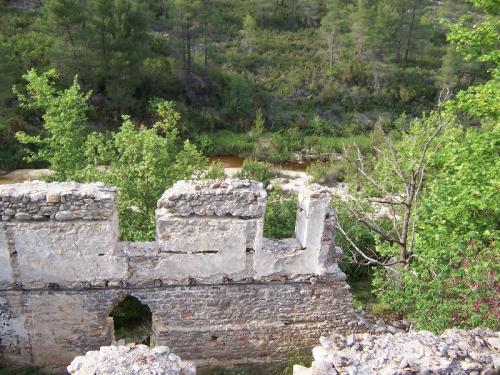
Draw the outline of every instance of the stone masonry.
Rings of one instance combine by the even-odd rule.
[[[300,191],[295,238],[283,240],[263,239],[263,230],[266,193],[261,184],[252,181],[227,179],[223,181],[182,181],[167,190],[159,200],[156,213],[157,241],[145,243],[119,241],[115,189],[101,184],[53,183],[35,182],[0,186],[0,360],[57,369],[67,366],[74,357],[110,344],[113,336],[113,322],[109,315],[113,308],[130,294],[151,308],[154,340],[159,345],[166,345],[184,359],[195,361],[197,365],[224,365],[273,362],[283,359],[289,351],[311,348],[323,332],[346,333],[352,320],[351,296],[343,274],[336,264],[341,251],[334,244],[335,215],[329,204],[329,192],[318,185],[309,186]]]

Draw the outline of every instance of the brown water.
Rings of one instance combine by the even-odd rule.
[[[49,169],[18,169],[10,172],[0,177],[0,184],[9,184],[32,180],[40,179],[41,176],[48,173]],[[225,168],[233,168],[231,169],[241,168],[244,158],[236,156],[219,156],[215,157],[209,157],[210,163],[221,162]],[[282,171],[305,172],[310,163],[306,162],[295,162],[289,161],[276,164],[277,168]]]
[[[49,173],[49,169],[18,169],[20,170],[15,170],[8,173],[0,177],[0,184],[9,184],[21,182],[28,180],[34,180],[39,179],[43,175]]]
[[[210,163],[221,162],[225,168],[241,168],[244,160],[245,159],[237,156],[217,156],[215,157],[209,157]],[[276,167],[281,170],[295,171],[300,172],[305,172],[307,168],[310,164],[310,162],[301,162],[287,161],[276,164]]]

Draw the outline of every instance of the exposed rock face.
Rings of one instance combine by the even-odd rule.
[[[300,366],[294,366],[294,375],[323,375],[346,374],[373,375],[378,374],[389,375],[408,374],[498,374],[500,370],[500,332],[477,328],[469,331],[454,329],[446,330],[440,337],[426,331],[378,335],[364,334],[341,336],[335,334],[328,338],[324,337],[319,338],[321,345],[313,349],[314,362],[310,369]]]
[[[99,351],[88,351],[85,356],[79,356],[75,358],[67,368],[68,374],[83,375],[187,375],[196,375],[196,370],[193,364],[181,360],[180,357],[170,352],[169,348],[165,346],[158,346],[152,349],[144,345],[118,346],[102,346]]]

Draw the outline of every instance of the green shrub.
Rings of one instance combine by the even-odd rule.
[[[235,173],[235,177],[244,179],[248,179],[262,182],[265,187],[269,185],[270,181],[273,176],[272,171],[271,173],[272,165],[264,162],[259,162],[255,160],[245,159],[243,163],[240,171],[236,174]]]
[[[274,191],[268,196],[264,222],[264,236],[267,238],[274,238],[278,239],[283,238],[290,238],[294,236],[295,232],[295,227],[296,213],[298,205],[297,197],[280,191]]]
[[[87,119],[86,114],[88,107],[87,101],[92,93],[85,93],[81,90],[76,78],[68,89],[61,90],[56,88],[53,82],[59,76],[55,70],[50,70],[40,75],[33,69],[22,77],[27,81],[26,94],[18,92],[18,98],[23,108],[42,112],[44,133],[34,136],[21,132],[16,133],[17,140],[22,144],[35,146],[28,153],[27,160],[49,162],[52,173],[52,178],[62,180],[72,179],[76,173],[85,168],[89,161],[84,152],[87,130],[86,123]]]
[[[323,161],[313,162],[307,169],[307,173],[312,176],[312,181],[318,183],[329,186],[333,186],[339,182],[344,181],[346,173],[345,166],[340,161],[332,159],[328,162],[321,162]]]
[[[258,108],[255,115],[254,125],[252,128],[250,132],[250,136],[254,139],[259,139],[262,135],[265,129],[265,120],[264,113],[261,108]]]
[[[268,133],[262,136],[256,144],[254,154],[257,159],[276,163],[279,162],[291,160],[293,157],[294,152],[300,151],[302,147],[300,135],[293,129],[287,132],[282,132]]]
[[[430,164],[435,174],[427,183],[419,212],[418,232],[415,238],[416,258],[401,274],[400,279],[394,281],[394,275],[379,269],[374,280],[379,300],[397,311],[411,315],[418,328],[439,331],[452,327],[467,327],[484,326],[498,329],[500,322],[496,313],[498,298],[498,276],[500,260],[498,223],[500,219],[498,204],[500,200],[498,177],[500,162],[498,156],[500,129],[499,124],[483,124],[482,129],[469,128],[465,131],[459,127],[450,128],[442,137],[440,147]]]
[[[352,241],[363,251],[367,254],[371,254],[376,244],[376,237],[368,228],[357,220],[345,207],[338,199],[333,205],[336,209],[337,219]],[[345,272],[350,282],[364,281],[370,279],[370,268],[365,266],[360,266],[356,260],[357,253],[345,236],[340,231],[336,231],[336,244],[343,249],[344,254],[339,263],[339,267]]]
[[[207,179],[222,179],[226,177],[223,163],[219,162],[215,162],[215,163],[210,164],[207,169],[202,172],[200,178]]]
[[[228,85],[224,94],[224,112],[231,118],[235,120],[239,120],[242,125],[239,130],[248,130],[246,126],[250,123],[247,119],[251,111],[253,99],[253,89],[251,83],[243,76],[237,73],[231,73],[229,76],[229,80]]]
[[[212,134],[206,134],[207,139],[203,141],[208,147],[206,149],[206,153],[211,156],[222,156],[235,155],[243,157],[250,156],[254,150],[254,143],[251,137],[246,133],[237,133],[225,130]]]
[[[63,90],[56,88],[53,81],[58,74],[53,70],[39,75],[32,69],[25,77],[28,82],[26,95],[19,93],[19,98],[25,107],[40,110],[43,114],[43,133],[39,136],[32,136],[21,132],[16,135],[22,143],[37,145],[36,149],[30,153],[30,158],[48,163],[52,172],[50,178],[54,180],[95,181],[101,181],[118,187],[118,209],[120,220],[120,235],[122,239],[138,241],[154,240],[155,236],[155,224],[154,215],[157,201],[163,192],[176,181],[197,176],[203,176],[209,161],[188,141],[181,142],[178,132],[180,116],[175,110],[172,102],[155,100],[154,104],[156,112],[154,124],[149,128],[144,125],[136,126],[129,116],[123,116],[123,125],[108,138],[101,133],[88,134],[86,124],[87,100],[90,94],[83,92],[75,78],[70,88]],[[108,162],[110,167],[104,170],[96,168],[99,162]],[[217,170],[213,169],[207,173],[215,174]]]
[[[305,137],[304,143],[313,153],[320,154],[327,154],[336,153],[338,154],[342,152],[344,148],[354,143],[359,146],[360,150],[364,152],[370,151],[372,144],[370,136],[366,135],[355,135],[347,137],[332,137],[320,136],[312,137],[314,136]]]

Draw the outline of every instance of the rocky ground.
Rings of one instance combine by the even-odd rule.
[[[366,333],[353,334],[346,336],[335,335],[320,338],[321,345],[314,348],[313,353],[314,361],[311,368],[295,365],[293,375],[324,375],[347,374],[367,375],[440,374],[500,374],[500,332],[477,328],[469,331],[454,329],[446,330],[440,337],[426,331],[419,331],[388,333],[377,335]]]
[[[378,335],[388,333],[394,334],[396,333],[407,332],[411,330],[412,326],[411,322],[405,320],[401,320],[385,321],[361,309],[357,309],[355,312],[355,319],[352,324],[352,331],[355,333],[368,333]]]
[[[67,368],[68,374],[81,375],[190,375],[196,375],[195,366],[188,362],[181,361],[180,357],[170,352],[169,348],[165,346],[158,346],[151,349],[145,345],[139,345],[131,344],[124,346],[113,346],[115,345],[101,347],[99,351],[89,351],[83,356],[76,357]]]

